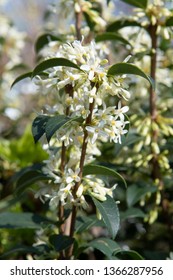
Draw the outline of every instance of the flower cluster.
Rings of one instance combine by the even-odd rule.
[[[1,101],[0,108],[1,111],[5,111],[5,114],[9,117],[14,119],[18,118],[20,114],[19,110],[11,107],[16,107],[16,99],[14,102],[14,97],[12,97],[10,93],[8,96],[10,86],[14,79],[22,61],[21,52],[24,47],[25,42],[26,34],[17,30],[17,28],[13,25],[11,21],[3,11],[3,4],[7,1],[1,0],[0,3],[0,20],[1,24],[0,33],[0,58],[1,56],[0,65],[0,71],[1,75],[0,82],[0,97]]]
[[[135,20],[136,20],[140,21],[143,26],[147,26],[151,23],[153,25],[157,25],[157,32],[158,34],[161,33],[165,39],[169,39],[170,37],[169,31],[167,27],[165,26],[166,20],[173,16],[171,9],[170,11],[165,5],[164,1],[160,0],[152,0],[151,2],[150,0],[145,10],[138,8],[140,9],[136,9],[136,11]]]
[[[128,132],[128,121],[125,114],[129,110],[128,106],[122,106],[120,99],[123,98],[127,100],[130,96],[127,83],[125,81],[126,76],[119,76],[115,78],[108,76],[108,62],[100,51],[94,41],[87,45],[83,45],[83,42],[75,41],[72,43],[67,43],[60,46],[55,57],[63,57],[76,64],[79,67],[75,68],[64,66],[58,66],[50,69],[47,77],[36,76],[35,82],[46,94],[55,93],[58,102],[52,106],[48,105],[45,106],[46,114],[53,115],[64,115],[69,117],[72,121],[68,122],[57,130],[54,140],[59,147],[63,146],[66,151],[66,161],[62,171],[61,160],[61,151],[50,153],[49,160],[45,162],[45,166],[43,172],[52,178],[55,185],[45,196],[50,199],[51,206],[56,206],[61,201],[62,205],[76,204],[85,207],[86,203],[84,195],[89,194],[96,197],[101,200],[105,200],[107,195],[113,195],[113,190],[116,186],[110,187],[106,187],[104,181],[94,175],[83,176],[81,171],[81,151],[86,143],[87,148],[85,152],[85,157],[84,164],[91,163],[96,155],[100,154],[99,147],[99,143],[111,141],[115,143],[121,143],[122,136]],[[111,106],[107,106],[107,100],[110,96],[114,96],[116,103]],[[76,193],[74,195],[74,190],[78,184]]]

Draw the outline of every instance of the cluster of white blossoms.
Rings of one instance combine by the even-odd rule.
[[[15,119],[20,116],[20,111],[15,108],[17,103],[13,96],[10,92],[10,86],[15,78],[19,68],[22,63],[22,59],[21,52],[24,47],[25,43],[26,34],[20,31],[13,25],[11,21],[3,11],[3,5],[6,1],[0,0],[0,20],[1,24],[0,31],[0,73],[1,74],[0,81],[0,99],[1,101],[0,106],[0,110],[4,112],[9,118]]]
[[[46,114],[53,116],[58,115],[65,115],[73,119],[58,129],[52,141],[59,147],[65,146],[66,152],[66,161],[62,171],[61,164],[61,149],[55,152],[51,150],[49,158],[45,163],[43,170],[54,182],[53,187],[49,189],[49,193],[39,191],[39,194],[44,196],[50,199],[50,204],[56,208],[60,200],[63,205],[69,205],[76,204],[86,208],[85,194],[89,194],[102,201],[106,200],[106,195],[113,195],[113,190],[115,186],[111,187],[107,187],[102,179],[92,175],[81,176],[80,162],[82,146],[84,141],[87,143],[87,147],[85,157],[85,164],[92,163],[96,155],[100,155],[99,146],[101,142],[108,142],[121,143],[122,136],[128,132],[128,121],[125,115],[129,108],[121,105],[121,98],[127,100],[130,96],[127,84],[125,80],[125,76],[112,77],[107,75],[108,69],[108,62],[103,56],[103,52],[100,53],[94,41],[87,45],[82,45],[83,42],[75,41],[72,43],[67,43],[60,46],[58,51],[56,57],[63,57],[76,64],[79,68],[75,68],[63,66],[59,66],[49,69],[48,77],[36,76],[35,81],[41,91],[47,94],[54,93],[58,102],[52,106],[48,105],[45,106]],[[110,96],[114,96],[117,104],[107,106],[107,101]],[[79,185],[75,196],[73,191],[77,183]]]
[[[136,14],[134,18],[135,20],[140,21],[143,26],[149,26],[150,22],[152,25],[156,25],[157,23],[157,33],[162,35],[165,39],[170,39],[170,35],[169,28],[165,26],[166,20],[173,16],[173,12],[169,9],[166,6],[166,5],[165,1],[159,0],[150,0],[145,10],[141,9],[140,8],[136,9]]]

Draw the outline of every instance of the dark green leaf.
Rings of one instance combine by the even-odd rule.
[[[18,180],[16,184],[16,193],[18,194],[22,192],[29,186],[30,186],[35,183],[39,181],[47,180],[51,179],[48,176],[44,174],[40,171],[34,170],[30,170],[32,171],[25,172]]]
[[[91,197],[96,207],[100,213],[104,222],[104,223],[108,230],[112,238],[113,239],[114,239],[119,229],[119,225],[120,221],[119,217],[119,213],[117,205],[114,199],[111,197],[107,195],[107,199],[106,200],[102,202],[98,200],[93,197]]]
[[[124,147],[129,146],[137,142],[140,142],[138,141],[143,139],[144,138],[140,136],[136,134],[136,135],[128,133],[127,138],[126,136],[122,136],[122,144],[116,143],[116,145],[114,145],[114,149],[113,152],[115,156],[116,154],[116,156],[121,152]]]
[[[107,5],[110,5],[108,4],[112,1],[111,0],[107,0]]]
[[[24,254],[28,253],[32,254],[41,255],[47,253],[49,251],[49,247],[47,245],[43,244],[39,245],[34,247],[35,246],[29,246],[21,245],[17,246],[1,255],[0,258],[1,259],[5,259],[7,257],[12,255],[13,254],[18,253],[22,254],[20,253],[26,253]]]
[[[59,252],[66,249],[71,246],[74,242],[74,238],[60,234],[56,235],[56,234],[52,235],[51,235],[49,240],[51,244],[55,249],[58,253]]]
[[[124,184],[126,188],[127,186],[126,181],[124,179],[119,173],[114,170],[107,167],[100,165],[96,165],[92,164],[90,165],[84,166],[83,173],[84,176],[92,174],[100,175],[111,176],[117,178],[122,181],[123,181]]]
[[[70,123],[74,121],[79,122],[83,121],[84,120],[80,117],[70,118],[64,115],[57,115],[59,116],[50,117],[50,118],[46,124],[45,130],[46,134],[47,141],[49,142],[56,131],[62,127],[66,124]]]
[[[165,24],[167,26],[173,26],[173,17],[169,17],[171,18],[168,18]]]
[[[36,214],[30,213],[21,213],[7,212],[3,212],[5,213],[0,213],[0,228],[10,228],[17,229],[21,228],[36,229],[40,229],[43,223],[50,223],[51,221],[46,218],[40,216]]]
[[[61,38],[49,33],[45,33],[45,34],[40,35],[37,40],[35,44],[35,50],[37,53],[46,45],[50,42],[53,41],[58,41],[62,42]]]
[[[148,0],[121,0],[121,1],[131,5],[137,7],[144,9],[147,7]]]
[[[129,63],[124,63],[118,63],[111,66],[108,71],[108,76],[120,75],[127,74],[131,74],[143,77],[144,78],[150,83],[152,87],[154,87],[154,83],[152,79],[144,73],[141,69],[134,65]]]
[[[14,197],[14,195],[10,195],[6,197],[3,199],[1,199],[0,204],[0,212],[3,212],[8,209],[12,206],[16,204],[16,203],[20,201],[20,202],[23,201],[24,197],[25,199],[25,195],[23,194],[21,195],[16,196],[18,197]]]
[[[89,13],[88,13],[84,11],[83,14],[84,17],[87,24],[87,27],[88,25],[91,30],[92,31],[93,31],[96,24],[93,20]]]
[[[118,257],[119,259],[124,260],[143,260],[143,258],[140,254],[135,251],[131,250],[121,250],[119,251],[115,251],[114,255]]]
[[[44,165],[45,164],[33,164],[33,165],[26,167],[22,169],[18,172],[12,177],[12,182],[15,182],[16,189],[15,191],[19,197],[23,190],[24,192],[24,189],[33,184],[39,181],[45,180],[49,180],[50,179],[47,175],[43,174],[42,169]]]
[[[100,220],[98,223],[98,220],[96,216],[97,215],[92,215],[94,216],[88,216],[90,217],[87,216],[77,217],[75,226],[76,230],[77,233],[81,233],[88,230],[93,226],[95,226],[99,225],[99,227],[102,223]]]
[[[134,205],[136,203],[148,193],[152,193],[156,191],[158,189],[155,186],[149,187],[148,186],[144,187],[140,187],[136,185],[131,185],[133,186],[128,187],[127,192],[127,203],[129,207]]]
[[[71,120],[70,118],[64,115],[60,115],[52,117],[51,117],[46,124],[45,130],[46,134],[47,141],[49,142],[51,139],[51,138],[55,132],[65,124]]]
[[[13,83],[12,82],[11,88],[17,83],[22,80],[26,78],[31,78],[32,76],[32,72],[28,72],[28,73],[23,74],[16,78]]]
[[[116,21],[112,23],[107,26],[107,32],[113,32],[117,31],[122,28],[130,26],[134,26],[141,27],[141,26],[137,21],[129,20],[116,20]]]
[[[32,124],[32,132],[35,143],[37,143],[40,138],[42,137],[45,132],[46,123],[47,123],[50,118],[49,116],[44,115],[40,115],[36,117]]]
[[[104,33],[103,33],[99,35],[97,35],[95,39],[97,43],[98,42],[110,40],[113,41],[118,41],[126,45],[130,45],[129,41],[128,41],[121,36],[121,35],[113,33],[114,32],[106,32]]]
[[[79,70],[82,71],[77,64],[74,63],[67,59],[63,58],[50,58],[52,59],[48,59],[42,62],[36,66],[34,70],[33,69],[32,77],[34,77],[44,71],[50,68],[56,67],[59,66],[64,66],[74,68]]]
[[[46,134],[46,137],[48,141],[49,142],[51,138],[58,129],[64,126],[64,125],[74,121],[79,122],[83,121],[84,120],[80,117],[71,118],[64,115],[57,115],[59,116],[50,117],[50,118],[46,124],[45,130]]]
[[[131,218],[143,218],[145,217],[145,213],[141,210],[138,208],[132,208],[134,207],[130,208],[125,211],[120,213],[121,220],[123,220]]]
[[[26,173],[32,171],[40,171],[40,173],[44,165],[43,163],[37,163],[35,164],[34,164],[30,166],[25,167],[21,169],[12,176],[12,178],[11,182],[17,182],[21,177],[22,176]]]
[[[120,249],[119,245],[114,241],[110,239],[106,238],[99,238],[97,239],[92,241],[87,244],[87,247],[91,247],[100,251],[105,255],[109,258],[107,259],[112,259],[112,256],[115,251]]]

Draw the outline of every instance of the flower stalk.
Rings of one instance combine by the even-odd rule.
[[[154,25],[151,24],[149,27],[149,31],[151,39],[151,43],[152,53],[151,57],[150,74],[151,77],[155,82],[156,83],[157,55],[157,44],[158,38],[157,31],[158,27],[157,23]],[[155,143],[157,144],[158,142],[158,132],[156,129],[152,129],[152,133],[151,138],[152,139],[151,146],[151,151],[153,155],[152,162],[151,160],[152,168],[152,172],[151,174],[154,181],[157,180],[159,180],[159,186],[161,186],[162,185],[161,180],[160,169],[158,159],[158,155],[153,148],[152,144]],[[151,124],[151,128],[152,126],[153,128],[152,123],[155,123],[157,119],[157,99],[156,92],[154,88],[150,86],[150,108]]]

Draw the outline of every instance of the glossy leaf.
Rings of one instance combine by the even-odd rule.
[[[143,218],[145,217],[145,213],[140,209],[139,208],[135,208],[131,207],[133,208],[129,208],[125,211],[120,213],[121,220],[123,220],[131,218]]]
[[[140,8],[141,8],[145,9],[147,6],[148,0],[121,0],[121,1],[133,6]]]
[[[49,142],[54,134],[58,129],[62,127],[66,124],[70,123],[74,121],[79,122],[83,121],[84,120],[80,117],[70,118],[64,115],[57,115],[59,116],[50,117],[50,118],[46,124],[45,130],[47,141]]]
[[[111,66],[108,71],[108,76],[120,75],[127,74],[131,74],[145,78],[151,85],[153,87],[154,87],[154,83],[150,77],[144,73],[141,69],[134,65],[129,63],[124,63],[124,62],[122,63],[118,63]]]
[[[114,255],[118,257],[119,259],[124,260],[143,260],[144,258],[137,252],[133,250],[118,250],[120,251],[115,251]]]
[[[120,174],[113,169],[100,165],[97,165],[92,164],[84,166],[83,173],[84,176],[92,174],[98,175],[102,175],[114,177],[120,180],[124,183],[125,187],[127,187],[126,181],[124,179]]]
[[[39,215],[27,212],[28,213],[21,213],[7,212],[3,212],[5,213],[0,213],[0,228],[17,229],[22,228],[35,229],[39,229],[41,228],[43,223],[50,223],[51,221],[46,218],[39,216]]]
[[[5,198],[0,200],[0,212],[3,212],[7,210],[14,205],[20,201],[20,202],[24,200],[24,198],[26,199],[25,195],[23,194],[21,195],[16,196],[18,197],[14,197],[14,195],[10,195],[6,197]]]
[[[106,200],[102,202],[98,200],[93,197],[91,197],[97,209],[101,215],[104,223],[112,239],[114,239],[119,229],[120,220],[119,215],[119,211],[116,203],[114,199],[111,197],[107,195],[107,199]]]
[[[173,26],[173,17],[171,17],[167,19],[165,25],[168,26]]]
[[[107,5],[110,5],[108,4],[112,1],[111,0],[107,0]]]
[[[34,77],[42,72],[43,72],[48,69],[51,68],[59,66],[64,66],[74,68],[79,70],[82,71],[77,64],[74,63],[67,59],[63,58],[50,58],[52,59],[48,59],[42,62],[36,66],[34,70],[33,69],[32,77]]]
[[[76,232],[79,233],[83,232],[89,229],[93,226],[94,226],[97,220],[95,219],[96,220],[91,219],[88,217],[81,217],[77,219],[76,222]]]
[[[69,121],[70,121],[70,118],[64,115],[57,115],[59,116],[50,117],[50,118],[46,124],[45,130],[46,136],[48,143],[51,139],[51,138],[56,131],[65,124]]]
[[[22,169],[18,172],[12,177],[12,181],[15,182],[15,187],[16,187],[15,191],[18,196],[29,186],[30,186],[38,181],[47,180],[51,179],[46,175],[42,173],[42,169],[44,165],[45,164],[34,164],[34,165],[26,167]]]
[[[40,138],[42,137],[45,132],[46,123],[47,123],[50,118],[49,116],[44,115],[40,115],[36,117],[32,124],[32,132],[35,143],[37,143]]]
[[[117,31],[122,28],[126,27],[130,27],[134,26],[141,27],[141,26],[137,21],[129,20],[117,20],[113,22],[107,26],[107,32],[113,32]]]
[[[113,41],[118,41],[126,45],[130,45],[129,41],[128,41],[121,36],[121,35],[113,33],[114,32],[106,32],[104,33],[103,33],[99,35],[96,36],[95,41],[98,42],[110,40]]]
[[[53,41],[58,41],[62,42],[61,38],[50,33],[46,33],[41,35],[40,35],[37,40],[35,44],[35,50],[37,53],[46,45],[50,42]]]
[[[22,192],[29,186],[30,186],[35,183],[39,181],[47,180],[51,179],[48,176],[39,171],[33,170],[34,171],[29,171],[23,174],[19,179],[16,184],[16,193],[18,194]]]
[[[112,257],[113,253],[117,250],[120,250],[120,248],[118,244],[114,241],[110,239],[106,238],[100,238],[96,239],[92,241],[87,244],[88,247],[91,247],[100,251],[106,256],[109,258],[107,259],[112,259]]]
[[[13,254],[19,253],[21,254],[28,253],[32,254],[41,255],[49,252],[49,247],[45,244],[41,244],[37,246],[29,246],[21,245],[17,246],[6,252],[0,256],[0,260],[1,258],[2,260]]]
[[[77,217],[75,226],[76,232],[77,233],[81,233],[85,231],[88,231],[91,227],[96,226],[102,226],[104,225],[102,221],[98,221],[97,217],[95,216],[97,215],[94,215],[90,216],[85,216]]]
[[[74,238],[65,235],[59,234],[58,235],[54,234],[55,235],[51,235],[49,240],[51,244],[57,252],[59,252],[66,249],[71,246],[74,242]]]
[[[127,203],[129,207],[133,206],[135,203],[139,202],[140,199],[144,197],[147,193],[151,193],[156,192],[157,188],[155,186],[149,187],[145,186],[147,187],[140,187],[136,185],[131,185],[133,186],[128,187],[127,192]]]
[[[17,83],[26,78],[31,78],[32,76],[32,72],[28,72],[26,73],[21,75],[17,77],[14,81],[11,86],[11,88]]]

